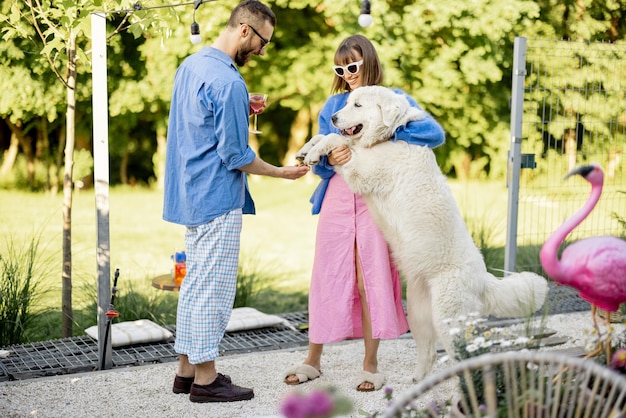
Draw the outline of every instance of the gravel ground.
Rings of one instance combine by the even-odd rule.
[[[306,354],[304,349],[255,353],[225,357],[218,360],[218,371],[230,375],[236,384],[255,388],[255,398],[247,402],[196,404],[189,401],[187,396],[173,394],[171,388],[177,365],[170,363],[10,382],[0,383],[0,417],[175,417],[280,417],[279,411],[281,400],[293,390],[309,391],[313,388],[334,386],[344,395],[352,399],[356,409],[349,417],[362,417],[368,415],[358,410],[370,412],[384,409],[386,402],[381,391],[366,393],[357,392],[355,378],[361,364],[363,353],[362,340],[326,345],[323,359],[322,376],[313,382],[295,387],[282,383],[282,372],[290,366],[301,362]],[[413,340],[407,336],[394,340],[382,341],[379,353],[379,370],[386,374],[388,386],[399,394],[411,387],[410,376],[413,368],[415,352]],[[569,337],[568,343],[546,349],[561,349],[582,346],[583,332],[592,328],[589,311],[554,315],[547,317],[547,327],[557,332],[556,336]],[[446,367],[440,364],[435,370]]]

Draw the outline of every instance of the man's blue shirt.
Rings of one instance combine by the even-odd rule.
[[[254,203],[248,190],[246,174],[238,169],[253,162],[256,155],[248,145],[249,98],[246,85],[232,59],[222,51],[211,47],[205,47],[200,51],[186,58],[176,72],[170,110],[167,138],[163,220],[187,226],[195,226],[203,224],[234,209],[243,208],[243,213],[255,213]]]

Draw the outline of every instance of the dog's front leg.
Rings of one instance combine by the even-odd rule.
[[[333,149],[343,145],[348,145],[348,140],[339,135],[332,133],[334,134],[322,135],[317,135],[310,140],[309,142],[315,141],[315,145],[309,150],[304,159],[304,162],[309,165],[315,165],[319,163],[321,156],[329,154]]]
[[[303,145],[301,149],[297,152],[295,157],[297,161],[304,162],[305,158],[310,150],[322,139],[326,136],[323,135],[317,135],[313,137]]]

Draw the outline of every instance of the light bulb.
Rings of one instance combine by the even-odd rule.
[[[361,14],[358,18],[358,22],[360,26],[365,28],[371,26],[373,22],[373,19],[371,15],[369,14]]]
[[[361,27],[368,27],[372,25],[372,21],[373,21],[371,14],[371,8],[370,1],[368,0],[363,0],[361,6],[361,13],[359,17],[358,18],[358,22]]]
[[[195,45],[199,44],[202,40],[200,33],[199,25],[198,23],[194,21],[191,26],[191,34],[190,39],[191,43]]]

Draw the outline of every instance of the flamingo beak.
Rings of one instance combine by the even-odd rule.
[[[595,166],[593,165],[583,165],[585,166],[580,166],[575,168],[569,172],[568,172],[564,178],[564,180],[565,180],[574,175],[580,175],[583,177],[585,177],[594,170]]]

